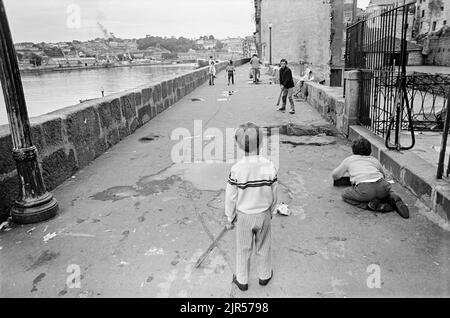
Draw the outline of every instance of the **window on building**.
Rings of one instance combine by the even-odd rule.
[[[420,23],[420,28],[423,29],[423,22]]]
[[[422,17],[426,16],[425,15],[425,10],[422,10]]]
[[[443,23],[444,26],[447,25],[447,20],[444,20]]]
[[[435,20],[432,25],[432,31],[435,31],[436,29],[437,23]]]

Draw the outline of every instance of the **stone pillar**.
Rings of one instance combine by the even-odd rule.
[[[348,137],[349,133],[349,128],[351,125],[355,125],[359,123],[358,117],[359,115],[359,106],[361,98],[360,96],[361,88],[362,71],[348,71],[344,73],[345,82],[345,103],[343,129],[343,131]]]
[[[3,2],[3,0],[0,0],[0,83],[1,81],[9,122],[13,147],[12,152],[17,168],[17,172],[20,183],[20,195],[11,210],[11,214],[13,222],[25,224],[40,222],[48,219],[56,215],[58,208],[58,204],[51,193],[46,190],[38,161],[38,155],[36,147],[32,143],[30,126],[17,58]]]

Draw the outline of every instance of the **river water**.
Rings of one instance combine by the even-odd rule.
[[[102,97],[101,91],[104,90],[105,96],[122,91],[134,88],[155,81],[161,81],[179,74],[184,74],[195,69],[198,64],[179,64],[177,65],[163,65],[141,66],[111,68],[107,69],[82,70],[48,73],[44,73],[40,75],[35,75],[23,74],[22,79],[29,117],[41,115],[58,109],[77,104],[82,100]],[[4,94],[0,94],[0,125],[8,123],[3,95]]]

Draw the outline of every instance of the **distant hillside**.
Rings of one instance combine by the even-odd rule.
[[[145,50],[151,47],[159,47],[163,48],[172,52],[187,52],[191,49],[198,49],[195,41],[182,37],[177,38],[173,37],[170,38],[154,36],[148,36],[144,38],[136,40],[139,50]]]

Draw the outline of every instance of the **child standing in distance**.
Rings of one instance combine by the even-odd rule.
[[[212,61],[209,67],[209,86],[214,85],[214,79],[216,74],[215,63],[213,62]]]
[[[235,68],[231,59],[229,62],[229,64],[226,69],[228,78],[228,85],[230,85],[230,79],[233,85],[234,85],[234,80]]]
[[[226,190],[225,201],[225,213],[228,219],[227,228],[232,230],[235,218],[237,218],[236,225],[237,229],[236,234],[237,245],[236,252],[236,274],[233,278],[233,282],[242,291],[248,290],[249,269],[254,239],[258,264],[259,284],[263,286],[267,285],[273,276],[271,253],[271,224],[272,214],[276,213],[277,197],[277,170],[273,162],[259,155],[259,150],[262,145],[262,130],[251,122],[240,126],[236,132],[235,140],[239,147],[245,151],[245,156],[231,168]]]
[[[286,59],[282,59],[280,62],[281,67],[279,71],[280,86],[282,90],[282,106],[278,110],[284,112],[286,109],[287,99],[289,99],[290,105],[290,109],[289,114],[295,114],[295,107],[293,97],[293,89],[295,86],[293,79],[292,72],[287,65],[288,64]]]
[[[344,190],[342,197],[344,201],[352,205],[378,212],[389,212],[395,209],[403,218],[409,218],[409,210],[400,197],[392,191],[391,186],[385,179],[385,173],[381,164],[375,157],[371,156],[371,145],[369,141],[363,138],[359,138],[353,142],[352,147],[353,155],[347,158],[333,171],[332,176],[334,180],[338,180],[349,175],[353,186]]]

